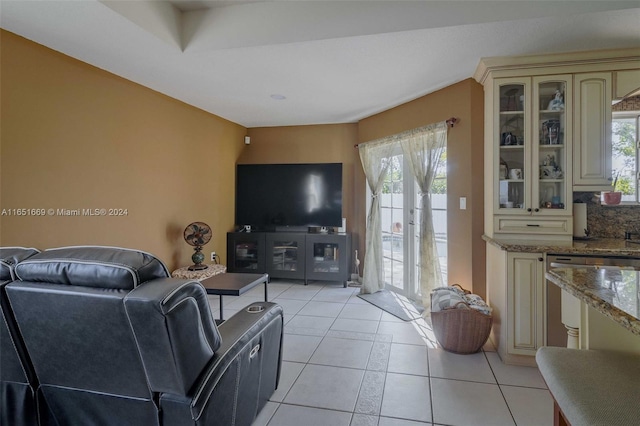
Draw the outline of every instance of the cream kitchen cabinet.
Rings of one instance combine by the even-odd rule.
[[[573,224],[572,211],[573,191],[598,191],[610,187],[611,167],[611,114],[612,80],[618,84],[616,96],[633,85],[634,71],[640,69],[640,48],[513,57],[482,58],[473,77],[484,86],[484,232],[488,237],[523,245],[539,243],[568,244],[572,242]],[[504,362],[512,364],[535,365],[535,352],[546,340],[546,288],[544,276],[544,256],[536,253],[508,252],[491,244],[486,245],[486,274],[487,300],[493,308],[494,321],[491,338]]]
[[[486,148],[485,167],[490,167],[492,187],[485,197],[491,199],[494,232],[510,234],[555,235],[569,236],[572,230],[571,222],[572,204],[571,184],[572,150],[572,90],[573,84],[571,75],[550,75],[533,77],[500,78],[492,81],[491,112],[492,121],[487,138],[493,142]]]
[[[578,191],[602,191],[611,190],[612,176],[612,147],[611,134],[612,112],[612,76],[610,72],[576,74],[574,78],[575,96],[574,129],[574,161],[573,190]]]
[[[507,307],[507,353],[515,355],[535,355],[536,350],[545,344],[545,300],[544,255],[536,253],[515,253],[509,252],[507,256],[507,300],[511,302]]]
[[[626,97],[640,95],[640,69],[633,69],[635,70],[618,71],[613,74],[613,99],[617,101],[621,100]]]
[[[508,252],[489,244],[487,244],[487,301],[493,309],[494,325],[490,337],[502,360],[508,364],[535,365],[535,351],[546,344],[546,289],[544,273],[544,255],[540,253],[530,253]]]
[[[611,114],[612,82],[616,83],[616,95],[629,90],[640,67],[640,48],[511,57],[482,58],[473,77],[484,86],[485,102],[485,143],[484,159],[485,235],[512,240],[539,240],[571,243],[573,223],[572,212],[573,191],[598,191],[610,189],[611,167]],[[556,90],[562,102],[553,102],[556,98]]]

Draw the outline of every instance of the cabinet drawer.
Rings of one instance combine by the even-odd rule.
[[[494,225],[496,232],[505,233],[545,234],[569,234],[572,230],[572,225],[569,218],[548,219],[530,218],[506,218],[494,217]]]

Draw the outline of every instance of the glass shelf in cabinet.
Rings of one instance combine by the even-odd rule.
[[[501,182],[521,183],[524,182],[524,179],[500,179]]]
[[[539,148],[542,150],[557,150],[562,149],[564,148],[564,144],[539,144]]]
[[[564,179],[548,178],[541,178],[538,180],[548,183],[563,183],[564,181]]]
[[[509,150],[520,150],[524,149],[524,145],[518,144],[520,145],[500,145],[500,149]]]

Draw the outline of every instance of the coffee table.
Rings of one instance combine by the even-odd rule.
[[[264,283],[264,299],[268,302],[268,294],[267,285],[269,281],[269,274],[233,273],[222,273],[205,279],[200,281],[206,290],[208,294],[218,295],[220,299],[219,301],[220,311],[220,322],[224,321],[223,312],[223,296],[238,296],[246,292],[259,284]]]

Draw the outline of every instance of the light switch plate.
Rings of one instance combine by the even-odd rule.
[[[466,210],[466,197],[460,197],[460,202],[459,200],[460,205],[460,209],[462,210]]]

